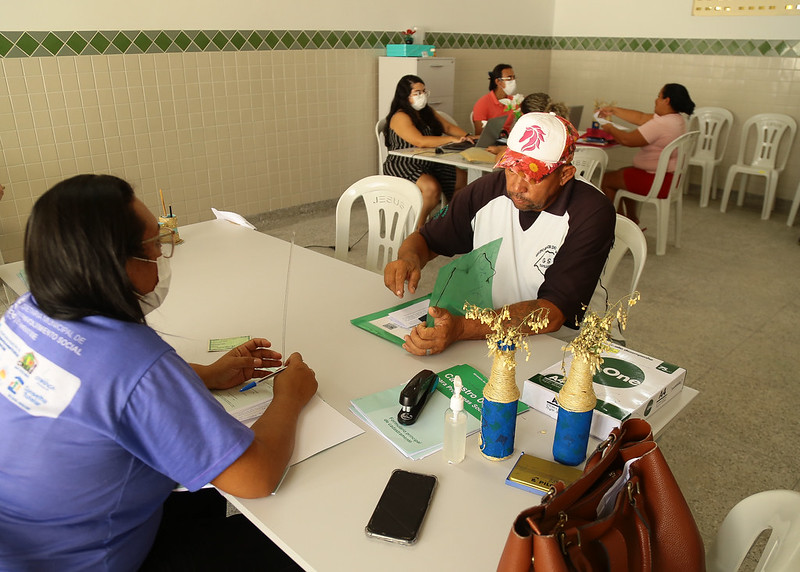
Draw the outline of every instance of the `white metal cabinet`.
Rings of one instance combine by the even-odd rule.
[[[379,78],[378,115],[376,121],[387,116],[399,79],[405,75],[417,75],[423,80],[427,88],[431,93],[428,104],[438,111],[442,111],[452,116],[454,107],[454,93],[455,59],[443,57],[384,57],[379,57]]]

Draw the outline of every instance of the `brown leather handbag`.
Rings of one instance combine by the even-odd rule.
[[[705,554],[702,539],[688,505],[653,436],[650,425],[642,419],[630,419],[614,430],[598,447],[586,463],[583,475],[568,487],[560,483],[543,498],[541,505],[523,511],[516,519],[509,534],[498,568],[499,572],[591,572],[658,571],[701,572],[705,570]]]

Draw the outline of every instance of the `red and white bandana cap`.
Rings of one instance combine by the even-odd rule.
[[[508,137],[508,149],[498,160],[494,167],[508,169],[521,176],[529,182],[538,182],[562,165],[570,163],[573,157],[578,133],[569,121],[553,113],[534,112],[522,115],[517,121]]]

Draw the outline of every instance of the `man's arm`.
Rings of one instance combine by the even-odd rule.
[[[434,319],[434,327],[429,328],[422,324],[415,327],[405,339],[403,347],[410,353],[417,355],[430,355],[442,352],[453,343],[460,340],[483,339],[491,332],[489,327],[477,320],[468,319],[462,316],[454,316],[443,308],[431,307],[428,312]],[[509,325],[518,325],[533,312],[539,308],[547,309],[548,325],[537,333],[546,333],[559,330],[565,321],[565,315],[556,305],[545,299],[535,299],[509,305],[510,320]],[[528,328],[523,327],[522,331],[533,334]]]
[[[403,297],[406,280],[407,281],[409,293],[415,292],[421,276],[421,271],[427,263],[438,255],[430,249],[426,241],[419,232],[415,231],[405,239],[398,251],[398,259],[387,264],[384,270],[384,282],[387,288],[399,297]]]

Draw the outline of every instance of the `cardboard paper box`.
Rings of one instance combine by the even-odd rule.
[[[386,56],[413,57],[419,57],[434,56],[434,45],[418,44],[388,44],[386,47]]]
[[[629,417],[646,419],[676,396],[684,385],[686,370],[679,367],[612,343],[611,350],[602,354],[603,360],[600,370],[594,374],[593,383],[597,401],[590,431],[593,436],[603,439],[616,427]],[[556,395],[565,381],[561,361],[525,381],[521,400],[535,409],[557,419],[558,407]],[[565,358],[564,371],[569,372],[572,355],[568,352]]]

